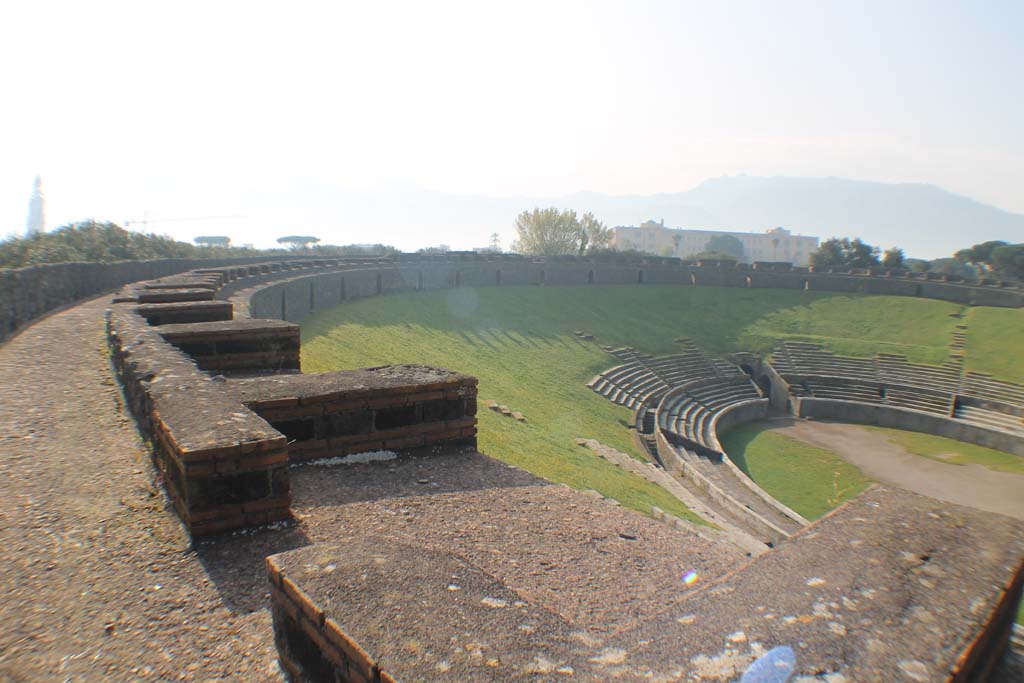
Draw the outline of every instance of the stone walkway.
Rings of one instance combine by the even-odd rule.
[[[103,327],[105,297],[43,319],[0,347],[0,570],[4,592],[0,605],[0,682],[153,681],[281,681],[267,610],[230,610],[173,514],[168,511],[133,422],[119,408],[119,394],[106,361]]]

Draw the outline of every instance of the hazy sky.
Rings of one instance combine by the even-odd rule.
[[[172,2],[3,2],[0,30],[0,234],[23,230],[34,175],[43,175],[49,226],[89,217],[114,220],[215,215],[246,215],[218,224],[237,241],[261,241],[281,231],[281,216],[253,215],[253,208],[214,198],[307,183],[356,189],[396,180],[453,193],[556,195],[579,190],[643,194],[687,190],[705,178],[730,174],[821,176],[931,183],[1011,211],[1024,212],[1024,1],[940,2],[502,2]],[[397,228],[376,238],[407,247],[445,241],[444,236]],[[208,224],[152,224],[150,229],[189,238]]]

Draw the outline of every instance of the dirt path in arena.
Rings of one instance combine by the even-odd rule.
[[[773,431],[790,436],[810,445],[830,450],[862,470],[869,478],[935,498],[984,510],[1024,519],[1024,475],[995,471],[976,464],[961,465],[946,463],[914,454],[891,442],[882,434],[858,425],[826,421],[812,421],[778,417],[765,423]]]

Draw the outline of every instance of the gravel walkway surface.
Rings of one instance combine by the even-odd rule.
[[[261,605],[235,610],[221,594],[173,513],[168,510],[134,423],[120,408],[119,395],[105,356],[103,313],[108,296],[45,318],[0,347],[0,581],[0,683],[99,681],[205,681],[214,680],[283,681],[272,640],[269,612]]]

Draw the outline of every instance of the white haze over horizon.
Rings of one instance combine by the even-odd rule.
[[[43,2],[4,3],[0,22],[0,236],[23,230],[34,176],[43,176],[48,227],[92,217],[189,240],[197,234],[229,234],[234,242],[270,246],[280,234],[318,234],[326,243],[385,242],[406,249],[445,243],[459,249],[485,245],[494,229],[509,243],[512,220],[493,225],[462,225],[458,218],[418,225],[395,206],[409,196],[558,197],[585,190],[620,196],[688,191],[707,178],[737,175],[857,178],[892,183],[929,183],[1009,211],[1024,213],[1024,97],[1019,82],[1024,69],[1024,2],[997,0],[976,3],[926,2],[539,2],[487,3]],[[326,216],[314,200],[335,193],[379,198],[382,219],[363,223],[343,213]],[[768,215],[762,224],[731,227],[760,231],[777,223]],[[964,246],[987,236],[965,233]]]

